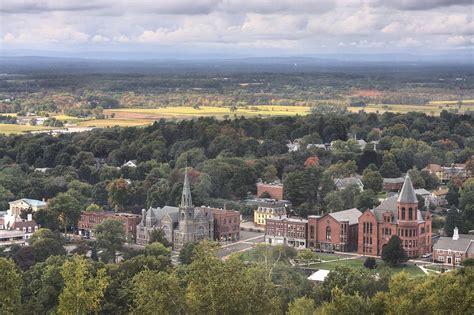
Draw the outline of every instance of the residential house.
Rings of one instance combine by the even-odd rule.
[[[470,258],[474,258],[474,235],[463,234],[459,234],[458,228],[456,226],[452,237],[440,237],[438,241],[433,245],[433,260],[443,263],[447,265],[460,265],[463,260]]]
[[[429,172],[437,177],[441,182],[445,183],[449,181],[454,177],[458,177],[462,179],[465,179],[471,176],[470,171],[466,168],[466,164],[454,164],[454,163],[449,166],[441,166],[437,164],[429,164],[426,168]]]
[[[258,207],[254,212],[254,226],[265,226],[267,218],[268,219],[287,215],[287,207],[285,204],[274,201],[264,202],[260,203]]]
[[[137,160],[130,160],[126,162],[120,167],[124,168],[122,167],[127,167],[136,168],[137,166]]]
[[[347,188],[348,186],[355,185],[359,188],[360,191],[363,191],[364,187],[364,186],[360,178],[361,177],[352,176],[354,177],[338,178],[337,178],[333,180],[338,190],[341,190]]]
[[[431,203],[436,206],[442,207],[447,205],[447,202],[446,197],[449,191],[450,190],[446,187],[441,187],[431,192],[430,199]]]

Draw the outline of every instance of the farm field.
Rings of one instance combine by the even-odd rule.
[[[368,113],[380,113],[389,112],[404,113],[416,111],[417,112],[422,112],[428,115],[439,115],[442,110],[451,110],[458,109],[457,101],[437,101],[435,102],[430,102],[429,104],[421,105],[392,104],[369,104],[365,107],[348,107],[348,111],[353,112],[357,112],[362,110]],[[468,100],[463,102],[462,106],[459,110],[460,113],[463,113],[467,111],[474,111],[474,101]]]
[[[39,126],[19,125],[9,124],[0,124],[0,134],[19,134],[30,131],[37,131],[44,130],[59,129],[57,128]]]
[[[115,118],[128,119],[133,119],[154,120],[162,118],[170,118],[185,119],[199,117],[208,117],[213,116],[221,119],[226,117],[239,116],[245,116],[249,117],[260,116],[264,117],[273,116],[283,116],[306,115],[310,113],[310,108],[302,106],[279,106],[263,105],[261,106],[254,106],[246,108],[238,108],[235,112],[231,112],[229,108],[225,107],[219,107],[203,106],[198,109],[192,107],[182,106],[157,108],[153,109],[137,108],[126,108],[106,110],[103,112],[107,115],[115,114]]]
[[[77,122],[77,127],[97,127],[101,128],[118,126],[123,127],[127,127],[140,126],[147,125],[153,122],[152,120],[138,119],[126,119],[115,118],[111,119],[101,119],[83,120]]]

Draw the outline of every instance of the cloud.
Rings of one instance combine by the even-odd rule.
[[[2,0],[2,3],[0,7],[0,13],[12,13],[16,14],[29,13],[35,13],[53,11],[77,11],[92,10],[106,8],[109,4],[103,1],[88,1],[84,2],[71,0]]]
[[[370,2],[371,6],[378,7],[382,6],[387,7],[395,8],[399,10],[428,10],[438,8],[458,5],[463,6],[472,6],[473,4],[472,0],[372,0]]]

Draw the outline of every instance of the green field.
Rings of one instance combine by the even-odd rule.
[[[321,269],[332,270],[339,266],[344,266],[353,268],[357,270],[368,270],[363,265],[365,258],[355,258],[357,259],[342,260],[338,261],[336,260],[319,263],[311,264],[311,268]],[[400,266],[395,267],[389,266],[379,259],[377,259],[377,266],[376,272],[386,268],[391,274],[395,274],[399,272],[404,271],[408,273],[410,277],[425,276],[424,272],[418,267],[412,264],[406,264],[406,267]]]
[[[0,134],[19,134],[30,131],[48,130],[55,129],[59,129],[57,128],[48,127],[36,126],[23,125],[5,124],[0,124]]]
[[[365,107],[348,107],[348,110],[352,112],[357,112],[362,110],[368,113],[380,113],[389,112],[404,113],[416,111],[417,112],[422,112],[428,115],[439,115],[442,110],[458,110],[460,114],[469,111],[474,111],[474,101],[468,100],[464,101],[460,109],[459,108],[456,101],[436,101],[423,105],[390,104],[369,104]]]

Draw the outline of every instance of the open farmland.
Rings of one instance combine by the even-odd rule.
[[[233,112],[227,107],[219,107],[203,106],[197,109],[192,107],[182,106],[157,108],[153,109],[135,108],[128,108],[105,110],[104,113],[110,116],[114,114],[115,118],[124,119],[129,119],[146,121],[147,120],[153,121],[162,118],[169,118],[186,119],[200,117],[215,117],[220,119],[235,116],[233,115],[251,117],[260,116],[264,117],[273,116],[283,116],[306,115],[310,113],[310,108],[302,106],[277,106],[265,105],[263,106],[251,106],[244,108],[239,108]]]
[[[0,134],[18,134],[31,131],[39,131],[44,130],[59,129],[57,128],[39,126],[19,125],[11,124],[0,124]]]
[[[407,113],[410,112],[422,112],[428,115],[439,115],[443,110],[452,111],[456,110],[460,113],[464,113],[468,111],[474,111],[474,101],[470,100],[466,100],[468,101],[463,101],[461,106],[459,107],[457,101],[434,101],[427,104],[421,105],[393,104],[369,104],[364,107],[348,107],[349,112],[357,112],[362,110],[368,113],[379,113],[381,114],[385,112]]]

